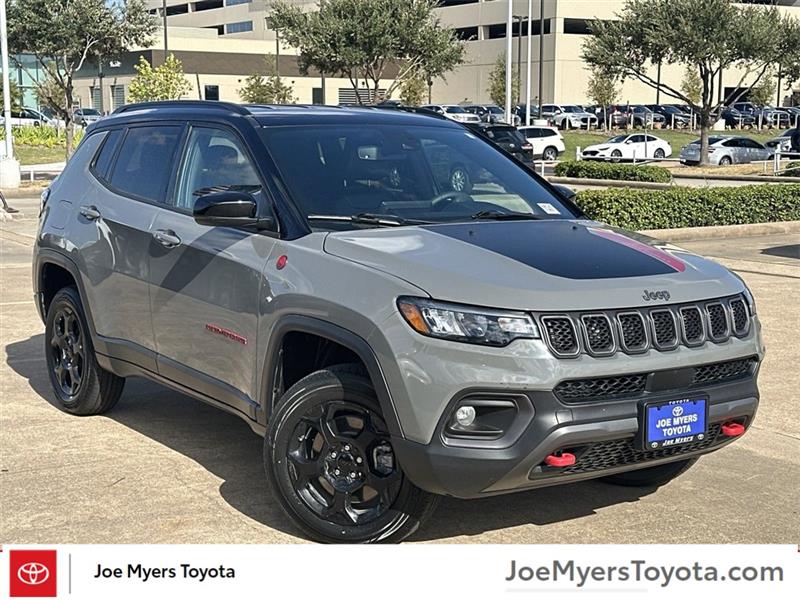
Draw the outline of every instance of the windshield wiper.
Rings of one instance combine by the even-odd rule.
[[[430,224],[430,221],[411,219],[406,219],[395,215],[371,213],[360,213],[355,215],[319,215],[313,214],[307,216],[307,220],[348,222],[359,224],[369,224],[381,226],[396,226],[417,225]]]
[[[489,220],[540,220],[544,217],[530,213],[512,212],[503,212],[491,210],[484,210],[471,215],[471,219],[476,220],[488,219]]]

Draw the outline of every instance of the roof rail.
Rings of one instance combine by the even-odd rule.
[[[129,104],[125,105],[114,110],[112,114],[117,114],[141,109],[160,108],[184,108],[193,107],[211,109],[215,109],[233,112],[240,115],[251,115],[250,111],[242,105],[228,102],[199,100],[169,100],[165,101],[153,101]]]
[[[443,115],[432,110],[423,107],[402,105],[391,105],[387,104],[383,105],[378,104],[367,107],[379,110],[391,110],[424,115],[446,120],[449,121],[453,121]]]

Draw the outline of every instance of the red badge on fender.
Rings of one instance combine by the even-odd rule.
[[[55,550],[11,550],[9,559],[10,567],[9,580],[10,584],[9,597],[57,597],[57,554]]]

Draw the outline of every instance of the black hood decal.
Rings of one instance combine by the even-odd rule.
[[[685,264],[671,254],[612,230],[564,220],[544,220],[540,221],[518,221],[462,223],[423,226],[429,231],[481,247],[551,275],[573,279],[602,279],[673,274],[685,270]]]

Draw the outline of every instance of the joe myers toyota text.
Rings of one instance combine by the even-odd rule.
[[[398,110],[304,106],[266,107],[209,102],[180,101],[126,106],[91,126],[63,173],[44,195],[33,266],[36,304],[46,325],[44,350],[53,391],[61,409],[76,415],[96,415],[114,408],[128,376],[146,377],[243,418],[263,440],[265,474],[284,510],[311,539],[334,542],[399,541],[415,531],[432,512],[439,495],[474,498],[596,478],[619,485],[658,486],[677,476],[704,454],[724,448],[749,428],[760,400],[755,379],[764,353],[754,300],[741,280],[722,266],[674,246],[589,220],[576,205],[498,146],[450,119]]]

